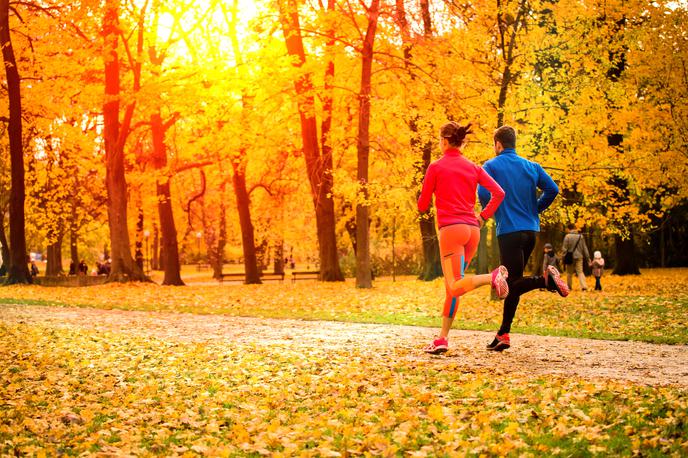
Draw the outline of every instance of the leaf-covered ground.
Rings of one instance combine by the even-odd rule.
[[[350,281],[345,284],[328,284],[306,281],[293,285],[288,281],[282,284],[272,282],[263,285],[217,284],[197,285],[184,288],[152,285],[108,285],[84,288],[8,287],[0,288],[0,303],[13,304],[58,305],[130,310],[166,311],[243,316],[438,326],[443,294],[443,281],[421,282],[406,278],[394,283],[386,279],[377,281],[371,290],[357,290]],[[646,269],[641,276],[620,277],[609,275],[603,277],[604,292],[575,290],[566,300],[552,293],[535,291],[522,298],[512,332],[534,334],[669,343],[688,343],[688,329],[685,325],[685,318],[688,314],[688,269]],[[489,301],[487,288],[471,292],[462,298],[455,327],[460,329],[497,330],[501,318],[501,303]],[[588,278],[590,288],[595,283]]]
[[[411,327],[219,317],[171,313],[111,311],[29,306],[2,306],[0,314],[0,453],[8,455],[75,455],[97,453],[106,456],[140,455],[227,456],[436,456],[489,455],[538,456],[685,456],[688,452],[688,401],[685,347],[627,342],[589,341],[563,338],[514,335],[515,347],[499,355],[481,349],[490,333],[458,331],[452,335],[452,350],[447,358],[422,355],[417,349],[435,330]],[[625,369],[614,371],[614,364],[641,366],[652,386],[633,382]],[[575,366],[594,366],[585,358],[596,353],[597,372],[578,373]],[[650,374],[680,372],[667,387]]]

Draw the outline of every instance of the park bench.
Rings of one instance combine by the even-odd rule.
[[[278,281],[283,282],[285,276],[284,272],[280,273],[266,273],[260,276],[261,281]]]
[[[77,276],[38,276],[33,278],[34,284],[45,286],[79,287],[86,286],[92,286],[104,284],[108,278],[106,275],[92,276],[94,275],[79,275]]]
[[[228,281],[243,281],[245,278],[245,273],[241,272],[236,272],[234,273],[220,273],[219,281],[224,283],[225,279],[228,279]]]
[[[311,279],[317,280],[319,279],[320,271],[295,271],[293,272],[292,273],[292,283],[294,283],[298,280]]]
[[[236,273],[221,273],[218,281],[223,282],[226,278],[230,279],[227,281],[244,281],[246,273],[242,272],[238,272]],[[261,281],[278,281],[283,282],[285,275],[284,273],[265,273],[260,276]]]

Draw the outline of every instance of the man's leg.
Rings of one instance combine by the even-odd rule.
[[[510,286],[510,292],[513,287],[514,294],[520,296],[535,289],[546,288],[545,277],[540,275],[523,277],[514,281]],[[521,238],[521,248],[523,255],[523,269],[527,264],[529,259],[535,245],[536,233],[529,231],[523,231]]]
[[[509,274],[507,280],[509,287],[509,293],[505,299],[503,309],[503,320],[497,335],[508,334],[520,299],[517,291],[514,291],[513,286],[522,278],[524,265],[524,256],[521,232],[515,232],[498,237],[501,264],[507,268]]]
[[[574,271],[575,261],[574,262],[574,263],[566,265],[567,280],[567,284],[569,288],[569,290],[572,290],[572,279]]]
[[[587,290],[587,286],[583,269],[583,260],[582,258],[580,259],[576,259],[575,262],[575,267],[576,273],[578,277],[580,285],[582,290]]]

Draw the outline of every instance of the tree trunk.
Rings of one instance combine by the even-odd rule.
[[[273,273],[278,274],[284,274],[285,270],[284,261],[284,244],[282,240],[278,245],[274,247],[273,272]]]
[[[118,52],[119,20],[118,16],[119,0],[106,0],[103,24],[105,81],[105,101],[103,107],[103,133],[106,156],[106,188],[108,196],[108,221],[110,232],[112,266],[108,281],[122,281],[126,280],[143,281],[147,280],[143,272],[134,261],[131,255],[131,247],[127,224],[127,187],[124,166],[124,147],[134,109],[133,104],[128,105],[122,126],[119,121],[120,103],[120,69]]]
[[[504,124],[504,114],[510,86],[513,81],[512,67],[515,61],[514,52],[518,30],[523,26],[527,10],[525,2],[521,2],[515,19],[498,7],[497,26],[498,33],[497,44],[503,61],[503,65],[497,103],[497,129]],[[483,274],[488,272],[491,266],[497,266],[499,262],[498,240],[496,234],[496,228],[493,228],[492,236],[492,244],[489,256],[483,253],[488,250],[487,238],[488,232],[484,227],[481,231],[481,237],[478,248],[478,261],[476,273]],[[493,290],[492,299],[496,298]]]
[[[421,13],[423,22],[424,30],[424,35],[426,38],[432,36],[432,23],[429,5],[429,0],[420,0]]]
[[[559,251],[557,244],[562,242],[560,235],[561,233],[556,225],[547,225],[542,227],[537,237],[534,249],[527,267],[528,270],[536,275],[542,274],[541,273],[544,257],[544,245],[549,242],[553,247],[555,253]],[[561,261],[560,262],[560,268],[562,268]]]
[[[55,242],[48,245],[47,250],[47,262],[45,274],[47,276],[54,276],[63,275],[64,271],[62,267],[62,249],[63,235],[59,234]]]
[[[235,160],[232,162],[233,168],[233,183],[236,196],[237,208],[239,215],[241,230],[246,284],[261,284],[258,268],[254,232],[250,212],[250,202],[246,186],[245,168]],[[245,157],[246,152],[241,152],[241,157]]]
[[[353,209],[349,203],[344,203],[342,206],[341,213],[342,213],[340,217],[345,218],[345,223],[344,225],[351,243],[352,249],[355,257],[357,251],[356,240],[356,217],[355,213],[349,217],[348,213]]]
[[[72,203],[72,216],[70,224],[70,258],[74,265],[78,265],[79,261],[78,256],[78,241],[77,220],[76,222],[77,216],[76,205],[74,201]]]
[[[139,197],[138,207],[137,212],[138,212],[137,219],[135,242],[135,262],[143,272],[144,270],[144,255],[143,250],[144,228],[144,215],[142,203]]]
[[[660,267],[666,267],[666,251],[665,228],[667,219],[663,218],[661,223],[660,230]]]
[[[637,263],[637,258],[635,249],[633,232],[631,231],[629,237],[625,239],[619,235],[615,235],[615,242],[616,260],[613,274],[618,275],[641,275]]]
[[[333,182],[331,172],[333,168],[333,153],[330,136],[332,119],[333,103],[333,83],[335,72],[334,59],[332,50],[335,44],[335,31],[333,27],[328,32],[328,40],[326,44],[326,52],[327,59],[324,83],[323,108],[323,119],[321,125],[322,164],[321,169],[322,190],[318,199],[327,199],[328,207],[320,211],[326,213],[320,217],[325,221],[319,225],[318,233],[323,232],[322,237],[318,235],[320,246],[325,248],[320,250],[321,264],[321,279],[327,281],[344,280],[340,269],[334,231],[330,231],[329,227],[334,228],[336,224],[335,217],[334,202],[331,197]],[[334,11],[335,5],[335,0],[328,0],[328,11]],[[327,267],[323,268],[323,257],[330,258]]]
[[[317,125],[313,110],[315,103],[313,92],[313,86],[310,74],[306,74],[298,77],[294,82],[300,119],[304,155],[316,216],[317,235],[319,244],[320,270],[320,280],[327,281],[344,281],[339,264],[336,241],[334,203],[332,196],[332,158],[321,156],[317,135]],[[287,49],[290,56],[296,57],[294,64],[296,68],[301,68],[306,61],[299,21],[297,5],[295,0],[279,0],[279,14]]]
[[[160,263],[161,255],[161,248],[159,232],[157,224],[153,222],[153,237],[152,258],[151,263],[152,261],[152,270],[160,270],[161,262]]]
[[[368,184],[370,146],[369,142],[371,81],[372,77],[372,67],[374,44],[379,12],[379,0],[372,0],[368,13],[368,25],[363,44],[362,55],[362,72],[359,96],[359,121],[357,151],[358,164],[357,171],[357,178],[362,190],[363,197],[366,201],[357,203],[356,212],[356,239],[357,243],[356,262],[356,286],[360,288],[368,288],[372,287],[369,238],[369,221]]]
[[[615,236],[616,261],[613,273],[617,275],[639,275],[640,273],[637,263],[635,251],[633,231],[628,222],[623,218],[616,223],[629,229],[629,237],[625,239],[619,235]],[[617,83],[621,78],[625,70],[626,56],[626,49],[622,47],[609,50],[609,58],[612,63],[607,72],[607,79],[613,83]],[[612,183],[617,189],[614,200],[619,204],[628,203],[630,194],[627,179],[619,175],[612,177]],[[608,146],[623,152],[623,133],[608,133],[607,138]],[[612,37],[623,32],[626,24],[626,18],[621,18],[615,22],[611,29]],[[607,108],[616,109],[614,101],[607,99]]]
[[[245,284],[261,284],[260,276],[264,266],[264,244],[256,248],[254,229],[251,218],[250,209],[250,199],[246,184],[247,140],[243,134],[240,139],[241,145],[237,155],[233,157],[231,161],[233,172],[233,183],[240,222],[245,273]],[[245,73],[243,58],[235,25],[238,20],[238,0],[234,0],[233,17],[230,23],[230,37],[239,75],[243,77]],[[246,124],[249,113],[253,110],[251,103],[252,97],[247,90],[242,90],[242,105],[241,120]],[[260,267],[259,264],[259,251],[260,253]]]
[[[22,115],[20,79],[10,36],[9,13],[9,0],[0,0],[0,42],[2,49],[3,60],[6,72],[7,90],[9,101],[9,119],[8,128],[11,171],[11,184],[9,208],[10,250],[8,278],[6,284],[31,283],[31,277],[28,269],[25,230],[25,212],[24,208],[25,196],[24,166],[22,138]]]
[[[158,210],[162,236],[162,243],[165,254],[163,266],[164,274],[163,285],[183,286],[184,283],[181,278],[176,226],[174,220],[170,187],[170,178],[165,168],[167,164],[167,154],[165,142],[165,136],[167,129],[175,122],[176,116],[163,123],[160,113],[156,112],[150,118],[153,147],[153,153],[152,164],[159,173],[156,183],[156,190],[158,201]]]
[[[215,231],[204,224],[206,239],[206,244],[208,247],[208,260],[213,272],[213,278],[220,280],[222,274],[224,258],[224,251],[226,243],[226,207],[224,201],[225,184],[220,187],[221,198],[219,205],[219,219],[217,231],[218,237],[210,236],[211,232],[213,235]],[[204,211],[204,220],[205,218],[205,209]]]
[[[2,258],[2,263],[0,266],[0,276],[5,276],[9,269],[10,256],[10,252],[8,242],[6,237],[5,228],[5,216],[3,211],[0,215],[0,254]]]
[[[489,260],[487,238],[488,234],[488,230],[487,226],[483,226],[480,230],[480,238],[477,253],[477,257],[476,274],[484,274],[489,272]]]
[[[324,87],[322,99],[323,107],[323,119],[321,125],[321,142],[322,154],[325,161],[329,161],[331,169],[332,159],[332,149],[330,141],[330,135],[332,119],[333,105],[333,83],[335,72],[333,50],[335,43],[335,29],[331,26],[327,32],[328,38],[325,49],[326,63],[326,67],[324,81]],[[327,11],[332,12],[335,7],[335,0],[328,0]]]
[[[419,226],[421,236],[423,256],[423,264],[419,279],[429,281],[442,276],[438,239],[434,220],[429,211],[425,215],[420,215]],[[422,180],[431,161],[432,153],[432,142],[425,141],[421,135],[418,123],[420,117],[414,113],[407,121],[411,135],[410,144],[413,154],[419,154],[422,159],[415,164],[416,173],[413,183],[419,190],[415,198],[419,197]],[[403,0],[395,0],[397,22],[401,32],[406,70],[411,80],[416,81],[415,73],[411,70],[412,48],[413,44],[411,38]],[[430,36],[432,32],[427,1],[421,2],[426,36]],[[417,111],[416,104],[412,102],[409,107],[409,112],[413,113]],[[427,23],[425,13],[428,12]]]
[[[435,227],[434,218],[428,218],[428,219],[422,218],[419,223],[422,238],[423,258],[423,267],[419,279],[425,281],[430,281],[443,276],[441,265],[439,249],[439,242]]]

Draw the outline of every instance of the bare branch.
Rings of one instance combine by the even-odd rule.
[[[275,197],[269,188],[269,187],[261,183],[260,183],[253,185],[248,192],[248,194],[250,197],[254,190],[261,188],[265,190],[271,197]]]
[[[176,165],[170,169],[172,174],[177,174],[191,169],[200,168],[210,165],[214,165],[214,161],[208,161],[201,161],[190,163],[185,163],[180,165]]]

